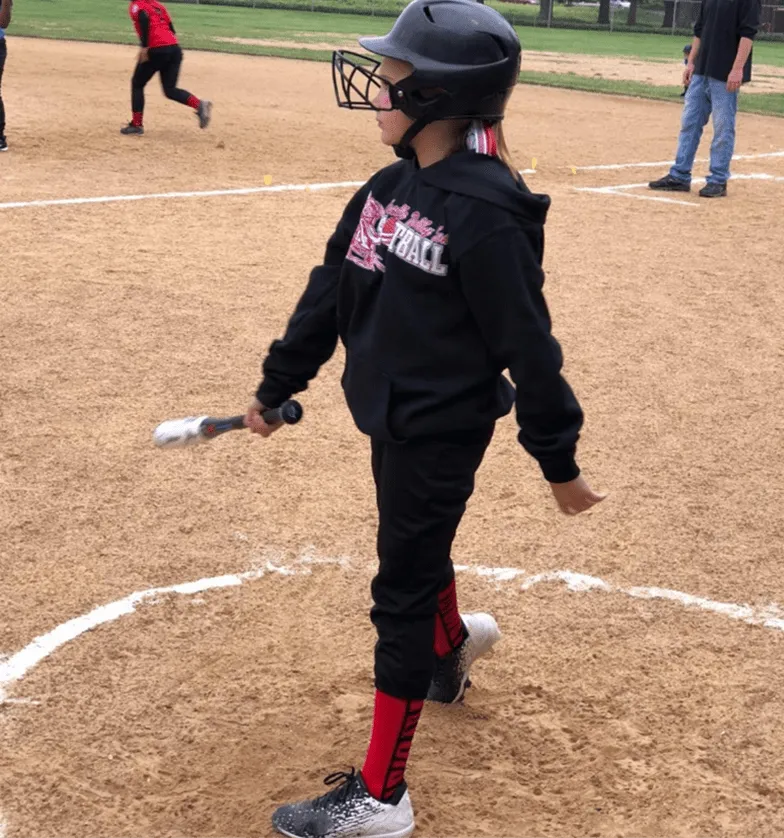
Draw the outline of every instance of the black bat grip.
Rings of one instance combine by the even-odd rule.
[[[294,424],[300,420],[303,414],[303,410],[299,402],[292,400],[288,400],[276,408],[265,410],[261,415],[265,422],[272,425],[281,423]],[[239,430],[244,428],[244,414],[226,418],[206,418],[201,425],[201,435],[208,439],[212,439],[231,430]]]
[[[265,410],[261,415],[265,422],[269,424],[276,424],[280,423],[291,424],[296,424],[302,418],[303,410],[299,402],[295,400],[286,400],[279,407]]]

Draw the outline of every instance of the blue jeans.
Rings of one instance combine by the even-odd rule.
[[[707,179],[708,183],[724,184],[730,179],[730,166],[735,144],[735,125],[738,93],[727,91],[725,82],[707,76],[693,75],[685,98],[676,161],[669,174],[677,180],[690,183],[694,160],[704,128],[712,111],[713,115],[714,136],[710,152],[710,174]]]

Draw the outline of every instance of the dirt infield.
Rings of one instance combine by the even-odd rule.
[[[0,157],[0,391],[4,434],[0,456],[0,655],[10,660],[45,632],[135,592],[276,565],[280,571],[197,593],[163,593],[61,646],[0,688],[0,832],[7,838],[268,836],[270,811],[281,802],[318,791],[325,773],[363,760],[371,714],[373,633],[367,617],[374,562],[374,514],[367,442],[353,427],[339,389],[340,351],[302,398],[306,419],[264,443],[236,433],[197,450],[158,452],[150,444],[155,423],[175,415],[240,413],[257,382],[259,357],[282,328],[352,189],[348,188],[30,206],[28,202],[259,187],[361,181],[390,159],[369,116],[336,109],[327,65],[205,53],[186,54],[181,84],[216,103],[210,131],[150,86],[144,138],[122,138],[134,48],[11,39],[4,83],[10,153]],[[521,168],[537,163],[529,185],[553,196],[546,255],[548,298],[567,373],[587,412],[579,459],[592,484],[612,494],[598,509],[572,520],[559,516],[535,465],[517,444],[511,416],[500,423],[455,547],[461,605],[495,612],[504,636],[492,658],[479,664],[464,707],[426,707],[407,772],[420,836],[776,836],[784,834],[784,662],[781,479],[784,305],[780,237],[784,155],[781,121],[741,114],[734,174],[766,176],[733,180],[727,201],[662,203],[636,185],[662,173],[675,147],[679,106],[521,86],[512,101],[508,133]],[[557,570],[589,575],[594,581],[569,576],[533,578]]]

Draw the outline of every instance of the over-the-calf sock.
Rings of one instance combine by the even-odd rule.
[[[420,700],[397,699],[376,689],[372,732],[367,754],[362,770],[362,776],[371,795],[382,801],[390,798],[395,789],[403,780],[412,741],[424,702]]]
[[[199,99],[195,96],[191,94],[188,98],[186,104],[195,110],[199,110],[198,109],[201,103]]]
[[[449,585],[438,594],[438,612],[436,616],[435,626],[434,649],[438,657],[444,657],[460,645],[466,637],[465,629],[458,610],[455,580],[453,579]]]
[[[141,127],[143,124],[143,112],[132,112],[132,120],[131,124],[134,126]]]

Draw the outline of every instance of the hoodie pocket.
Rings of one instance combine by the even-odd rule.
[[[341,381],[350,411],[359,430],[377,440],[389,442],[402,442],[401,438],[395,436],[390,428],[389,417],[392,399],[392,383],[389,377],[362,356],[347,351],[345,368]]]

